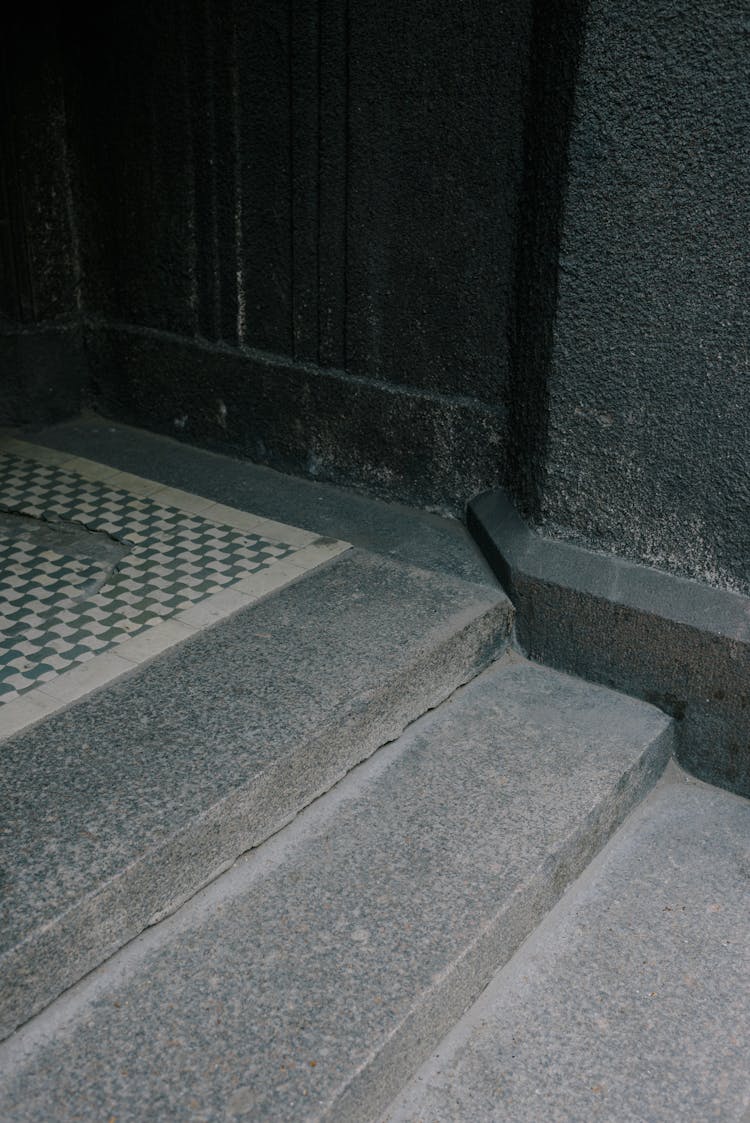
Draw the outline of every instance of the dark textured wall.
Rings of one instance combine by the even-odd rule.
[[[569,0],[564,4],[552,4],[539,0],[535,4],[531,38],[522,189],[516,233],[514,302],[510,325],[510,364],[507,391],[508,431],[508,481],[519,509],[527,516],[536,516],[541,499],[547,453],[549,382],[558,288],[558,266],[570,135],[587,0]]]
[[[67,55],[73,60],[70,90],[72,125],[81,171],[82,237],[86,308],[94,318],[233,345],[246,344],[291,355],[292,236],[288,14],[286,0],[249,4],[202,0],[186,5],[174,0],[101,5],[68,27]]]
[[[0,37],[0,423],[13,424],[54,418],[81,408],[87,373],[80,329],[81,277],[74,199],[74,170],[69,152],[64,57],[58,13],[44,5],[6,12]]]
[[[27,421],[74,412],[86,397],[107,414],[284,468],[432,507],[460,511],[467,496],[509,482],[521,509],[554,534],[746,591],[750,543],[748,317],[748,21],[741,1],[662,3],[441,0],[198,0],[118,1],[97,6],[52,4],[15,13],[2,38],[3,104],[0,119],[0,421]]]
[[[559,270],[559,292],[547,393],[540,516],[547,530],[725,587],[750,591],[750,301],[750,191],[750,61],[748,11],[745,0],[715,0],[711,3],[591,0],[577,92]]]
[[[264,0],[258,3],[164,0],[102,6],[85,26],[69,25],[71,128],[80,162],[84,295],[96,399],[103,411],[291,470],[458,512],[468,496],[501,480],[505,466],[505,410],[516,219],[521,179],[531,0],[521,3],[375,0]]]
[[[347,267],[347,360],[351,371],[450,395],[466,395],[494,406],[503,399],[508,375],[508,327],[512,293],[514,236],[518,211],[531,14],[529,3],[465,2],[351,0],[349,33],[350,101]]]

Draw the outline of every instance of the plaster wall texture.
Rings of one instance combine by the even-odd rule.
[[[255,5],[200,3],[189,8],[166,0],[159,4],[101,5],[93,19],[102,50],[92,55],[81,31],[69,30],[69,91],[80,170],[87,331],[96,403],[106,414],[296,472],[459,513],[467,496],[501,481],[505,467],[508,324],[513,299],[515,235],[522,172],[526,88],[532,1],[512,5],[473,0],[457,9],[446,0],[405,6],[396,0],[267,0]],[[269,364],[288,374],[268,380]]]
[[[85,12],[52,3],[44,34],[21,12],[9,27],[4,62],[10,101],[0,117],[5,170],[0,201],[21,233],[23,255],[0,230],[4,326],[0,326],[1,420],[14,424],[55,419],[91,404],[106,415],[312,478],[458,515],[469,497],[504,483],[545,532],[746,593],[750,587],[750,375],[748,371],[748,80],[747,19],[742,0],[698,4],[572,2],[563,8],[533,0],[520,3],[341,0],[262,0],[258,3],[113,3]],[[30,307],[9,313],[14,284]]]
[[[559,264],[558,297],[547,391],[543,480],[537,513],[546,533],[575,540],[744,593],[750,590],[750,375],[748,364],[750,261],[747,245],[750,222],[750,60],[747,6],[740,0],[673,4],[643,0],[623,4],[592,0],[586,17],[586,33],[577,86]]]

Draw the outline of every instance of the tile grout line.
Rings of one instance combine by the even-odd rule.
[[[163,624],[113,646],[92,659],[56,676],[50,683],[26,691],[17,698],[0,706],[0,741],[59,711],[177,646],[209,627],[225,620],[262,597],[280,589],[351,547],[345,544],[341,550],[320,558],[304,568],[294,568],[292,572],[274,573],[284,567],[284,561],[262,572],[260,579],[275,576],[275,580],[263,582],[264,588],[251,592],[252,575],[201,602],[196,608],[207,609],[202,618],[190,619],[191,610],[165,620]],[[144,654],[132,659],[120,649],[153,636],[154,642]],[[186,635],[169,638],[168,627],[175,623],[185,630]],[[237,601],[227,605],[223,594],[237,590]],[[77,690],[74,684],[76,679],[82,679]],[[49,688],[62,684],[57,691]],[[65,684],[74,688],[66,691]]]

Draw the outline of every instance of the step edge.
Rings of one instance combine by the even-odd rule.
[[[515,606],[518,642],[526,654],[542,663],[645,700],[677,718],[677,756],[682,766],[701,779],[744,796],[750,795],[750,616],[750,597],[738,593],[537,533],[524,522],[505,491],[498,489],[479,495],[467,505],[467,527]]]
[[[548,855],[526,885],[516,890],[505,906],[484,926],[471,946],[443,971],[422,1000],[412,1008],[369,1062],[364,1063],[318,1117],[319,1123],[374,1123],[396,1098],[451,1029],[479,997],[497,971],[508,963],[523,943],[603,849],[625,820],[653,790],[670,762],[674,745],[674,723],[667,717],[660,731],[645,745],[639,757],[563,841],[551,859]],[[418,1036],[418,1047],[408,1054],[409,1039]],[[504,935],[509,921],[513,927],[509,938]]]
[[[78,902],[32,931],[0,957],[0,967],[6,982],[3,995],[4,1014],[0,1015],[0,1040],[4,1039],[149,926],[169,915],[232,865],[244,852],[256,848],[285,826],[308,805],[329,790],[353,768],[402,734],[407,727],[479,674],[506,650],[511,619],[508,602],[502,597],[458,613],[459,630],[441,629],[432,637],[438,641],[420,648],[411,664],[359,699],[344,727],[336,720],[286,753],[248,785],[234,791],[200,813],[156,848]],[[103,950],[75,960],[81,927],[90,934],[95,922],[86,910],[110,914],[123,894],[133,891],[148,870],[162,870],[164,857],[172,851],[179,854],[209,831],[226,829],[227,808],[237,831],[253,808],[267,810],[270,791],[284,789],[283,779],[301,763],[309,771],[311,756],[338,743],[338,756],[328,763],[323,780],[306,788],[302,801],[273,813],[259,833],[245,834],[226,854],[204,865],[188,890],[169,902],[140,908],[140,919],[129,924],[124,935],[108,940]],[[39,983],[39,974],[45,962],[65,961],[64,982]],[[34,997],[11,1002],[7,984],[12,972],[31,978],[27,986],[21,979],[19,994],[31,993]],[[420,682],[421,694],[413,706],[403,695],[403,682]],[[378,716],[383,709],[393,709],[399,702],[404,711],[384,727]],[[436,679],[435,670],[444,656],[447,660],[444,677]],[[355,753],[346,752],[354,739],[361,745]]]

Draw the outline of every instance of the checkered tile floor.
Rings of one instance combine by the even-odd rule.
[[[94,559],[76,558],[35,543],[31,534],[0,542],[0,705],[181,612],[249,576],[293,555],[299,547],[273,540],[116,488],[54,465],[0,451],[0,509],[52,521],[63,520],[104,532],[130,548],[109,579],[95,594],[86,597],[85,590],[102,568]]]

